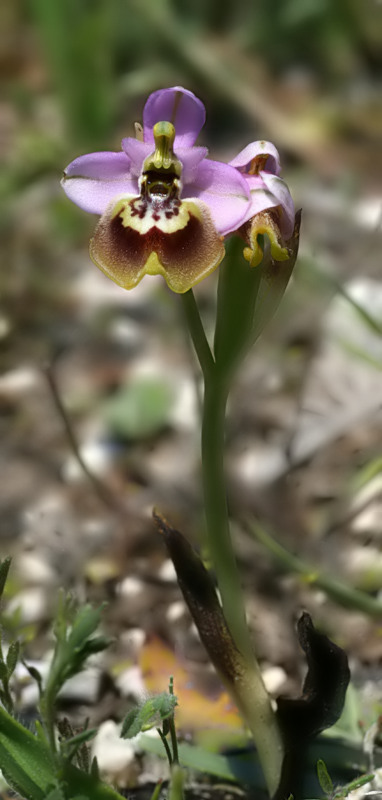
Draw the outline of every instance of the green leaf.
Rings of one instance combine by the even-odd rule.
[[[175,695],[164,692],[156,696],[150,698],[141,705],[130,710],[124,719],[121,731],[121,738],[132,738],[142,731],[157,726],[172,715],[177,704],[177,699]]]
[[[182,743],[178,745],[179,753],[179,758],[181,765],[196,771],[214,775],[224,780],[236,781],[241,780],[234,768],[234,759],[217,753],[210,752],[204,748],[186,743]],[[263,773],[253,752],[248,752],[243,759],[248,765],[250,774],[245,773],[245,781],[262,788],[265,788]],[[166,757],[162,743],[159,738],[157,739],[142,733],[139,739],[139,744],[142,749],[147,752],[158,756],[162,758]]]
[[[127,738],[127,739],[135,737],[142,730],[140,713],[140,707],[136,707],[128,711],[125,717],[122,724],[121,733],[121,738]]]
[[[91,763],[90,772],[91,777],[95,780],[99,780],[100,778],[98,763],[97,757],[95,756],[94,756]]]
[[[71,800],[81,797],[93,800],[122,800],[122,796],[113,789],[100,781],[97,775],[92,772],[89,774],[66,762],[63,767],[62,772],[62,780],[67,784],[67,797]]]
[[[256,300],[256,305],[253,318],[253,324],[251,340],[252,344],[257,340],[266,325],[273,317],[282,299],[294,268],[298,253],[299,238],[301,219],[301,212],[296,213],[294,232],[287,244],[290,255],[289,259],[282,261],[275,261],[272,257],[267,247],[264,251],[264,258],[260,265],[256,268],[261,270],[261,278]]]
[[[66,760],[57,763],[46,745],[0,707],[0,767],[7,782],[26,800],[44,800],[50,795],[58,800],[61,796],[60,792],[61,786],[65,786],[65,796],[72,799],[81,797],[96,800],[121,800],[121,796],[111,788],[100,782],[96,774],[88,774],[73,766]]]
[[[8,670],[5,662],[4,661],[0,661],[0,681],[7,681],[8,679]]]
[[[81,747],[96,736],[97,732],[96,728],[91,729],[87,729],[69,738],[62,742],[61,747],[61,752],[70,762]],[[78,766],[82,767],[82,763],[78,762]]]
[[[89,741],[95,737],[97,733],[96,727],[91,729],[87,729],[66,740],[65,743],[67,745],[74,745],[78,746],[85,742]]]
[[[297,213],[294,233],[287,244],[291,255],[286,261],[275,261],[271,256],[269,245],[265,246],[263,261],[257,266],[251,268],[243,256],[244,242],[238,237],[232,237],[227,246],[226,258],[219,272],[218,296],[214,348],[217,366],[223,373],[228,374],[259,336],[276,311],[284,294],[297,258],[299,237],[300,215]]]
[[[22,662],[25,667],[30,675],[36,682],[38,686],[40,695],[41,695],[42,691],[42,684],[43,682],[42,677],[39,671],[34,667],[30,665],[29,665],[23,660]]]
[[[9,570],[11,563],[11,557],[6,557],[0,564],[0,597],[2,597],[4,590]]]
[[[0,707],[0,767],[8,784],[21,795],[29,800],[44,800],[55,781],[55,775],[53,759],[47,747],[30,732],[8,714],[5,710]]]
[[[219,275],[214,350],[217,364],[222,371],[229,372],[235,365],[247,348],[252,329],[255,306],[261,278],[261,265],[256,268],[251,268],[243,256],[244,241],[238,237],[232,237],[227,244],[227,251],[225,259],[219,270]]]
[[[121,388],[104,406],[104,414],[111,429],[121,436],[131,439],[136,439],[153,436],[163,429],[168,422],[170,413],[174,398],[174,392],[167,382],[159,378],[137,377]]]
[[[45,800],[66,800],[64,792],[63,787],[62,785],[57,785],[56,787],[52,789],[46,797]]]
[[[317,774],[321,789],[328,795],[332,794],[333,790],[333,783],[327,770],[325,762],[321,758],[317,762]]]
[[[18,661],[20,650],[20,644],[17,640],[10,643],[7,655],[6,661],[8,673],[8,678],[10,678],[13,673]]]
[[[90,656],[105,649],[109,646],[111,639],[102,635],[97,636],[93,635],[99,624],[103,608],[93,609],[89,604],[77,611],[70,626],[69,616],[73,614],[71,603],[66,599],[60,606],[54,630],[57,641],[53,660],[48,677],[44,696],[49,695],[49,701],[51,705],[65,681],[82,670],[85,662]]]
[[[152,698],[155,711],[159,714],[161,720],[165,720],[174,713],[174,710],[177,704],[177,696],[171,693],[164,692]]]

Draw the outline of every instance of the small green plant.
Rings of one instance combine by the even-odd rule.
[[[333,783],[326,766],[325,762],[320,758],[317,763],[317,774],[320,786],[324,793],[329,796],[333,793]]]
[[[14,705],[10,684],[21,650],[19,641],[10,642],[5,658],[3,654],[2,630],[0,626],[0,697],[3,708],[0,705],[0,767],[6,781],[21,796],[27,800],[123,800],[119,794],[100,780],[96,758],[91,761],[87,745],[98,729],[85,727],[80,731],[74,731],[68,719],[56,719],[57,695],[67,680],[82,671],[89,657],[106,649],[112,640],[98,632],[103,607],[96,609],[87,604],[78,609],[72,598],[61,592],[54,627],[55,647],[47,679],[43,682],[37,669],[25,665],[39,687],[39,718],[35,723],[35,731],[28,729],[16,720],[17,709]],[[174,800],[183,800],[184,771],[180,768],[174,714],[177,702],[171,677],[168,691],[148,698],[127,713],[122,725],[121,737],[131,738],[155,726],[163,743],[171,771],[169,796]],[[9,557],[0,562],[0,601],[3,593],[11,562]],[[162,789],[159,781],[151,800],[157,800]],[[170,744],[166,739],[170,734]]]
[[[170,676],[169,691],[148,698],[139,705],[131,709],[125,717],[122,724],[121,738],[132,738],[155,727],[163,744],[165,753],[170,767],[171,774],[169,800],[179,800],[183,797],[184,777],[184,772],[179,765],[179,753],[174,714],[177,704],[177,698],[174,694],[173,678]],[[161,783],[159,782],[154,792],[151,800],[156,800],[160,793]],[[166,738],[170,735],[171,746]]]
[[[0,766],[5,779],[18,794],[27,800],[64,800],[82,797],[94,800],[118,800],[120,795],[100,781],[96,763],[90,763],[86,746],[96,733],[95,729],[85,729],[78,733],[73,731],[68,721],[61,721],[56,726],[56,702],[59,691],[69,678],[81,671],[90,656],[105,649],[111,640],[97,632],[100,623],[102,608],[94,609],[88,604],[78,610],[72,599],[61,594],[54,627],[55,647],[50,668],[45,685],[35,668],[29,668],[30,674],[38,682],[40,696],[39,703],[40,719],[36,721],[34,731],[23,726],[15,717],[17,710],[14,706],[10,683],[21,650],[19,642],[14,641],[9,644],[6,658],[3,654],[4,642],[0,648],[0,696],[2,704],[0,708]],[[7,558],[0,563],[0,598],[3,593],[11,559]]]
[[[332,800],[341,800],[341,798],[346,798],[350,792],[362,787],[374,779],[374,774],[373,773],[361,776],[342,787],[335,789],[331,778],[324,760],[320,759],[317,762],[317,775],[320,786],[325,795]]]

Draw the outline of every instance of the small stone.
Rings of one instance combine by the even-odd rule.
[[[287,676],[284,670],[279,666],[270,666],[265,668],[262,672],[262,676],[266,689],[268,693],[274,695],[279,693],[282,687],[287,681]]]
[[[128,597],[130,598],[139,596],[145,589],[143,581],[138,578],[134,576],[128,576],[118,585],[117,590],[117,595],[124,597]]]
[[[38,553],[30,552],[24,552],[18,556],[15,564],[17,573],[23,584],[31,585],[36,584],[39,586],[54,586],[57,581],[57,576],[54,570]]]
[[[7,614],[11,616],[16,613],[20,615],[20,624],[25,625],[29,625],[43,620],[49,617],[51,613],[51,607],[45,592],[43,588],[39,587],[33,587],[21,591],[10,600],[7,606]]]
[[[101,725],[93,742],[92,751],[92,756],[97,758],[98,766],[102,778],[108,782],[121,787],[127,787],[133,785],[137,780],[140,771],[136,756],[133,740],[120,739],[120,727],[110,719]]]
[[[111,449],[106,442],[98,440],[91,440],[82,444],[79,449],[80,455],[86,465],[93,474],[97,476],[105,475],[109,470],[112,459],[112,454]],[[62,468],[63,478],[69,483],[76,483],[88,480],[81,465],[79,464],[78,460],[74,455],[70,455],[66,460]]]
[[[186,615],[187,611],[185,604],[181,599],[171,604],[168,608],[166,614],[166,618],[170,623],[174,623],[180,620]]]
[[[29,391],[36,388],[39,384],[41,380],[41,376],[37,370],[27,366],[6,372],[0,378],[0,395],[10,397],[24,396]]]
[[[162,581],[174,583],[178,580],[177,579],[176,572],[173,564],[170,559],[166,559],[162,564],[158,571],[158,576]]]
[[[142,673],[140,667],[136,666],[131,666],[119,674],[115,679],[116,686],[124,697],[130,697],[139,702],[145,694],[146,688],[142,678]]]
[[[143,629],[139,628],[130,628],[129,630],[123,631],[120,637],[120,640],[123,646],[128,652],[131,658],[136,657],[139,653],[144,643],[146,638],[146,634]]]
[[[89,705],[96,703],[98,697],[100,681],[100,670],[95,667],[88,667],[88,668],[67,680],[59,693],[59,697],[72,701],[84,703]]]

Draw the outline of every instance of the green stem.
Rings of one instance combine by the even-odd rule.
[[[269,791],[272,795],[276,790],[279,782],[283,757],[283,748],[280,730],[261,676],[260,670],[253,651],[249,630],[246,621],[244,600],[240,578],[231,539],[224,469],[224,449],[225,415],[230,380],[226,373],[213,360],[193,294],[191,290],[182,296],[191,337],[204,374],[205,385],[202,426],[202,473],[208,548],[215,571],[225,619],[236,646],[243,657],[244,669],[230,689],[253,735]]]
[[[168,761],[170,767],[172,766],[173,760],[170,748],[165,735],[161,729],[157,728],[156,730],[160,737],[164,747]]]
[[[228,382],[225,377],[221,377],[214,361],[206,336],[192,289],[182,295],[184,311],[194,347],[203,372],[205,383],[202,428],[202,472],[208,544],[215,571],[225,617],[239,650],[248,657],[252,659],[252,649],[245,617],[245,610],[240,579],[230,533],[224,473],[224,440],[225,412],[229,389]]]
[[[169,800],[183,800],[184,796],[184,790],[185,774],[183,769],[178,765],[176,764],[171,767],[171,775],[169,792],[168,796]]]
[[[170,732],[173,754],[173,764],[179,764],[179,760],[178,747],[177,737],[175,725],[175,717],[173,713],[168,720],[168,724]],[[169,694],[174,696],[174,681],[173,676],[170,676],[169,685]]]
[[[247,658],[252,659],[252,649],[246,620],[243,593],[230,531],[224,471],[224,440],[225,412],[228,395],[228,388],[226,381],[214,375],[205,384],[202,426],[202,471],[206,522],[207,526],[208,547],[213,563],[225,618],[239,651]]]
[[[192,289],[181,295],[187,325],[191,335],[193,343],[205,380],[214,367],[214,360],[204,329],[194,295]]]
[[[54,688],[54,684],[48,678],[48,683],[45,689],[40,708],[45,730],[49,743],[52,754],[57,752],[55,730],[55,700],[56,692]]]
[[[172,762],[174,764],[179,764],[178,744],[177,739],[174,716],[169,719],[169,725],[171,741],[173,753],[173,757]]]
[[[330,597],[344,607],[358,610],[368,615],[379,618],[382,614],[382,602],[364,592],[321,572],[290,552],[278,542],[260,525],[256,522],[250,521],[247,526],[250,534],[258,540],[277,560],[286,570],[300,574],[303,581],[310,585],[321,589]]]

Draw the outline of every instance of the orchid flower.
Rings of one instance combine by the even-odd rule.
[[[272,225],[262,221],[263,228],[278,244],[279,259],[288,256],[283,254],[283,239],[290,231],[293,204],[286,186],[278,176],[279,166],[278,154],[274,147],[260,142],[251,144],[229,164],[207,159],[207,148],[195,146],[196,139],[205,122],[204,104],[191,92],[180,86],[153,92],[146,102],[143,113],[143,127],[137,126],[138,138],[124,138],[121,152],[99,152],[77,157],[65,170],[62,185],[68,197],[84,210],[101,216],[90,244],[90,255],[97,266],[116,283],[127,289],[135,287],[145,274],[162,274],[173,292],[184,293],[214,270],[224,257],[223,237],[239,229],[249,245],[243,253],[253,263],[252,252],[256,251],[257,233],[262,232],[252,221],[259,213],[276,210]],[[279,213],[281,227],[279,232],[277,218]]]
[[[290,255],[287,245],[293,234],[295,222],[295,213],[294,204],[286,184],[280,176],[281,169],[279,154],[274,145],[266,141],[256,141],[244,148],[230,163],[245,176],[251,197],[251,205],[240,231],[249,246],[244,249],[244,257],[249,261],[251,266],[257,266],[262,260],[263,252],[258,242],[258,234],[267,234],[270,240],[272,258],[277,261],[283,261],[288,259]]]

